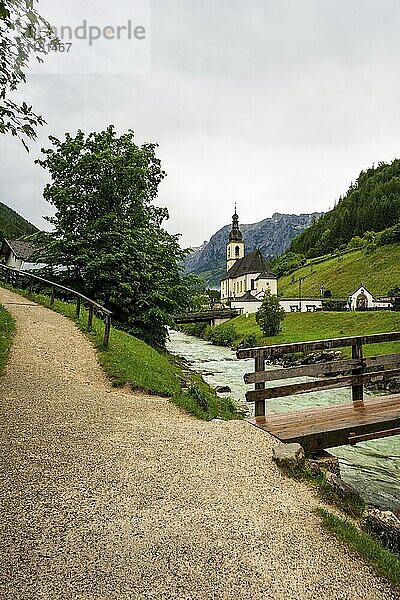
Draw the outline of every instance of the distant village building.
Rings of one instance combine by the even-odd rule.
[[[256,312],[267,288],[273,294],[277,295],[277,279],[270,269],[268,263],[259,250],[246,255],[243,237],[239,227],[239,219],[235,208],[235,212],[232,218],[232,229],[229,234],[229,240],[227,246],[227,272],[221,280],[221,300],[224,304],[231,303],[232,308],[242,308],[244,312]]]
[[[393,302],[388,298],[375,298],[371,292],[364,286],[361,285],[357,290],[350,295],[349,300],[349,306],[350,310],[369,310],[374,309],[378,310],[387,309],[391,309],[393,306]]]
[[[34,262],[30,260],[34,250],[34,246],[25,241],[4,239],[1,247],[0,256],[1,262],[7,266],[19,270],[30,270],[39,269],[47,266],[43,263]]]

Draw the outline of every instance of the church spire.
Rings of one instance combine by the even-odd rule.
[[[235,211],[233,216],[232,217],[232,229],[230,233],[229,234],[229,241],[243,241],[243,237],[241,232],[239,228],[239,218],[237,213],[236,204],[235,202]]]

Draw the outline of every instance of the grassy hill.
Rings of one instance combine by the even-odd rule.
[[[264,336],[256,322],[254,314],[239,316],[213,328],[213,333],[218,332],[221,345],[236,346],[251,336],[254,346],[261,345],[282,344],[323,339],[336,338],[366,334],[380,333],[400,330],[400,313],[392,311],[378,311],[374,312],[328,312],[306,313],[288,313],[283,321],[282,330],[278,335],[271,337]],[[377,354],[386,354],[400,351],[400,342],[373,344],[364,347],[365,356],[371,356]],[[342,352],[344,356],[350,356],[351,348],[345,348]],[[226,343],[222,343],[225,337]],[[207,338],[212,339],[213,335]]]
[[[299,278],[305,278],[302,282],[302,296],[319,296],[321,286],[332,291],[333,296],[346,298],[362,283],[375,295],[387,295],[389,289],[400,285],[400,244],[391,244],[393,245],[381,246],[368,252],[360,250],[344,254],[320,261],[311,261],[301,268],[295,271],[290,275],[284,276],[279,279],[279,295],[283,297],[296,297],[299,293]]]
[[[4,238],[13,239],[17,239],[25,235],[29,235],[38,231],[37,228],[22,217],[16,212],[4,204],[0,202],[0,243]]]

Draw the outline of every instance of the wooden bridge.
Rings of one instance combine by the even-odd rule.
[[[255,358],[255,371],[244,376],[245,383],[255,383],[255,389],[246,393],[247,402],[255,402],[255,417],[248,421],[286,443],[293,442],[301,443],[307,455],[327,448],[400,434],[400,395],[385,395],[364,399],[364,385],[368,383],[381,382],[400,375],[400,353],[375,356],[363,358],[363,346],[369,344],[395,342],[400,340],[400,332],[389,333],[288,344],[238,350],[237,355],[240,359]],[[266,400],[317,391],[345,387],[352,387],[352,402],[348,404],[339,404],[321,408],[266,415]],[[265,360],[282,357],[286,354],[301,353],[347,347],[352,347],[352,358],[315,364],[265,370]],[[271,387],[266,387],[266,382],[274,382],[307,377],[307,381],[278,384]]]
[[[210,325],[217,325],[240,315],[242,310],[238,309],[217,309],[213,310],[196,312],[189,312],[176,315],[172,318],[176,324],[195,323],[206,322]]]

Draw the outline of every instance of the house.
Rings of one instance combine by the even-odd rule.
[[[46,266],[44,263],[29,261],[34,251],[34,246],[25,241],[4,239],[1,247],[0,258],[2,264],[18,270],[29,270],[40,269]]]
[[[251,304],[256,302],[259,306],[262,298],[266,289],[270,290],[272,294],[277,294],[277,279],[270,269],[268,263],[259,250],[246,255],[244,242],[242,234],[239,228],[239,218],[236,212],[236,205],[235,212],[232,218],[232,228],[229,234],[229,239],[227,245],[227,271],[221,280],[221,301],[225,304],[230,302],[232,307],[237,307],[236,304],[239,303],[245,312],[256,312],[251,309]]]
[[[374,309],[379,310],[390,309],[394,306],[391,300],[387,298],[375,298],[373,295],[365,286],[361,285],[358,289],[349,296],[348,305],[349,303],[350,310],[369,310]]]

